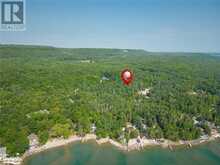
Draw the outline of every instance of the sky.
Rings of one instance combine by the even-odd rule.
[[[6,32],[0,31],[0,44],[22,44],[47,45],[59,47],[82,48],[103,48],[144,49],[148,51],[187,52],[220,52],[220,0],[26,0],[26,30],[22,32]]]

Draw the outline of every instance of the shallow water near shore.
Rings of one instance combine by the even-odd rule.
[[[97,164],[104,165],[146,165],[144,164],[151,165],[196,165],[220,165],[220,140],[215,141],[200,145],[189,149],[181,147],[176,148],[172,151],[168,149],[163,149],[159,147],[155,147],[147,148],[143,150],[139,151],[125,152],[119,150],[113,146],[109,144],[102,145],[100,146],[93,142],[82,143],[78,142],[71,144],[67,146],[56,148],[33,155],[25,159],[23,165],[99,165]]]

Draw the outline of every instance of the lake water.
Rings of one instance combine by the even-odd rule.
[[[99,146],[93,142],[83,143],[78,142],[64,147],[57,148],[50,150],[34,155],[30,157],[25,160],[24,165],[100,165],[162,165],[220,165],[220,140],[194,147],[190,149],[182,148],[175,149],[173,152],[168,149],[163,149],[158,147],[148,148],[144,150],[140,151],[125,152],[121,151],[114,147],[110,145]]]

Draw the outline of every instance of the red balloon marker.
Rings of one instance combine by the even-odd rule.
[[[121,79],[125,85],[130,85],[132,83],[133,79],[133,73],[128,69],[126,69],[122,71],[121,74]]]

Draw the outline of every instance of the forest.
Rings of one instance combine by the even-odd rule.
[[[0,146],[6,146],[9,155],[16,155],[16,153],[24,153],[29,147],[28,135],[35,133],[39,137],[41,144],[46,143],[49,138],[60,137],[68,138],[71,134],[84,135],[91,132],[91,126],[95,124],[96,128],[95,133],[99,138],[108,136],[113,139],[120,141],[124,138],[129,139],[139,135],[154,139],[165,138],[175,141],[196,139],[205,133],[210,135],[210,130],[207,123],[212,123],[216,126],[220,126],[220,56],[213,56],[206,53],[176,53],[150,52],[143,50],[119,49],[75,49],[35,46],[0,45]],[[131,85],[125,86],[120,79],[120,73],[124,68],[129,68],[134,74],[134,80]],[[130,123],[138,129],[130,131],[121,129],[126,127],[126,123]],[[148,97],[140,95],[140,90],[149,89]],[[195,125],[195,120],[199,123]]]

